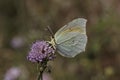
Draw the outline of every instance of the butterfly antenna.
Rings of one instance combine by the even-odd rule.
[[[48,31],[49,31],[52,36],[53,39],[54,37],[54,35],[52,29],[51,30],[50,26],[47,26]]]

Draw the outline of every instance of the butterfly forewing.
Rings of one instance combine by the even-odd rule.
[[[54,37],[55,37],[56,44],[57,42],[58,44],[65,41],[69,39],[75,35],[80,34],[78,33],[82,34],[86,34],[86,24],[87,20],[82,18],[77,18],[79,19],[76,19],[70,22],[66,25],[64,26],[56,32]]]

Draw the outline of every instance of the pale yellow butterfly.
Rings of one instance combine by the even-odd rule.
[[[77,18],[70,22],[66,25],[61,28],[55,33],[54,38],[52,38],[50,43],[57,49],[58,53],[59,53],[63,56],[68,57],[74,57],[78,54],[84,51],[85,51],[85,49],[87,42],[86,28],[86,24],[87,20],[83,18]]]

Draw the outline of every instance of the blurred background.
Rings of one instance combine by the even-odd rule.
[[[43,80],[120,80],[120,19],[120,0],[0,0],[0,80],[36,80],[37,72],[37,65],[28,61],[27,61],[26,57],[28,53],[33,42],[37,40],[50,40],[50,35],[48,31],[46,29],[47,26],[50,26],[54,33],[60,28],[72,20],[79,17],[85,18],[88,20],[87,25],[87,29],[88,41],[86,49],[86,51],[80,54],[74,58],[67,58],[63,57],[57,53],[57,58],[53,61],[49,62],[49,65],[51,65],[51,72],[50,74],[46,73],[44,74],[45,79]],[[15,78],[10,78],[13,76]]]

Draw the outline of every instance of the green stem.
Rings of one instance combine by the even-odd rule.
[[[46,62],[39,64],[41,65],[38,64],[39,73],[38,76],[37,80],[43,80],[43,72],[45,71],[47,63],[47,60]]]
[[[40,71],[38,75],[38,76],[37,80],[43,80],[43,71]]]

